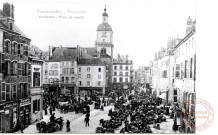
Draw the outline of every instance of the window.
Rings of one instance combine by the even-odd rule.
[[[176,70],[175,73],[176,71],[175,76],[177,78],[181,77],[180,76],[180,64],[176,64]]]
[[[45,73],[45,75],[48,75],[48,70],[46,68]],[[19,67],[20,62],[18,65],[18,69]]]
[[[17,97],[17,85],[15,83],[13,86],[13,99],[16,99]]]
[[[66,77],[66,83],[69,83],[69,77]]]
[[[174,102],[177,102],[177,96],[174,97]]]
[[[36,112],[40,111],[40,99],[35,99],[37,100],[33,100],[33,113],[38,113]]]
[[[128,66],[126,66],[125,69],[128,70]]]
[[[75,77],[71,77],[71,83],[74,83],[75,81]]]
[[[28,56],[28,46],[26,45],[22,46],[24,47],[23,51],[24,50],[23,54],[26,56]]]
[[[120,66],[120,70],[122,70],[122,66]]]
[[[71,72],[70,70],[71,74],[74,74],[74,68],[71,68]]]
[[[10,101],[11,99],[11,91],[10,84],[6,84],[6,101]]]
[[[12,42],[11,49],[11,54],[14,54],[15,46],[14,47],[14,42]]]
[[[98,75],[98,79],[101,79],[101,75]]]
[[[66,74],[69,75],[70,73],[69,68],[66,68]]]
[[[6,100],[6,96],[5,83],[2,83],[2,87],[1,96],[1,100],[4,101]]]
[[[174,89],[174,96],[178,95],[177,94],[177,89]]]
[[[81,68],[79,68],[79,72],[81,72]]]
[[[165,69],[162,73],[162,78],[167,78],[167,71]]]
[[[114,76],[117,76],[117,72],[114,72]]]
[[[114,78],[114,83],[118,82],[117,81],[117,78]]]
[[[17,53],[20,54],[20,52],[21,44],[18,44]]]
[[[11,49],[10,45],[11,47],[11,44],[9,40],[6,40],[5,43],[4,50],[5,52],[10,53]]]
[[[49,83],[53,83],[53,78],[50,78],[49,81]]]
[[[98,86],[101,86],[101,81],[98,81]]]
[[[56,70],[54,70],[54,76],[58,76],[58,71]]]
[[[103,54],[106,54],[106,48],[102,48],[100,52]],[[103,40],[104,42],[104,39]]]
[[[125,72],[125,76],[128,76],[128,72]]]
[[[53,70],[50,70],[49,72],[49,76],[50,74],[52,77],[53,73]]]
[[[92,76],[89,74],[87,74],[87,78],[90,78]]]
[[[64,66],[64,61],[61,62],[62,66]]]
[[[66,64],[66,66],[69,66],[69,61],[67,61]]]
[[[119,82],[123,82],[123,78],[121,76],[119,79]]]
[[[128,78],[125,78],[125,82],[128,83]]]
[[[98,72],[101,72],[101,68],[98,68]]]
[[[79,81],[79,85],[82,86],[82,81]]]
[[[117,66],[114,66],[115,71],[117,68]]]
[[[78,74],[78,78],[81,78],[81,74]]]
[[[190,62],[190,78],[192,78],[192,67],[193,59],[191,57]]]
[[[33,75],[33,87],[37,87],[40,86],[40,72],[34,72]]]
[[[62,77],[62,81],[64,84],[64,77]]]
[[[107,32],[105,31],[102,32],[102,37],[106,37]]]
[[[90,72],[90,67],[87,67],[87,72]]]
[[[90,81],[87,81],[87,86],[90,86]]]
[[[123,72],[119,72],[119,75],[122,76],[123,76]]]

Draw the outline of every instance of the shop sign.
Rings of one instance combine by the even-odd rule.
[[[5,114],[9,114],[9,110],[5,110]]]
[[[18,103],[14,102],[13,103],[5,104],[5,108],[7,108],[18,105]]]
[[[28,99],[21,99],[20,106],[23,106],[31,104],[29,97]]]

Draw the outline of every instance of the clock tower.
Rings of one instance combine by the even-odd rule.
[[[113,32],[111,27],[108,23],[108,15],[106,11],[107,11],[106,7],[105,5],[104,11],[102,15],[102,23],[98,25],[97,30],[97,39],[95,44],[97,51],[98,52],[102,54],[106,54],[110,56],[113,60]]]

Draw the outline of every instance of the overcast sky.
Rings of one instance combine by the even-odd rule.
[[[106,4],[109,17],[108,21],[112,28],[114,33],[113,37],[114,49],[114,55],[116,59],[118,53],[122,55],[128,54],[130,59],[132,59],[134,63],[134,68],[136,69],[140,66],[149,64],[149,61],[154,59],[155,52],[159,50],[161,46],[166,46],[167,44],[168,37],[179,35],[180,37],[184,37],[186,28],[186,21],[189,16],[194,19],[196,19],[196,5],[194,1],[188,0],[170,0],[127,0],[123,1],[119,0],[67,0],[21,0],[17,1],[11,0],[2,0],[0,3],[2,8],[4,2],[14,3],[15,9],[15,24],[32,40],[31,44],[37,45],[41,50],[46,51],[49,45],[58,46],[67,46],[74,47],[77,45],[84,47],[94,47],[97,33],[96,32],[97,27],[102,21],[102,15],[105,3]],[[54,10],[62,13],[40,13],[43,11],[49,11]],[[53,16],[56,18],[45,19],[47,18],[39,18],[39,16]],[[79,19],[71,18],[68,17],[85,17]],[[70,14],[67,10],[73,11]],[[66,15],[68,18],[61,18]]]

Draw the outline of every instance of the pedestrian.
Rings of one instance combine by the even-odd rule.
[[[24,125],[23,120],[21,120],[20,127],[21,133],[25,133],[23,132],[24,128]]]
[[[55,119],[55,113],[53,113],[50,117],[50,122],[53,122]]]
[[[78,102],[80,102],[80,95],[78,98]]]
[[[50,115],[52,115],[52,107],[50,105],[49,112],[50,110]]]
[[[86,128],[88,125],[89,127],[89,118],[86,117],[85,120],[86,125],[85,123]]]
[[[44,109],[45,111],[45,115],[49,114],[48,113],[47,110],[47,106],[46,104]]]
[[[70,130],[70,122],[71,121],[67,120],[66,125],[67,132],[71,131]]]
[[[90,114],[88,112],[86,115],[86,118],[89,118],[90,116]]]

